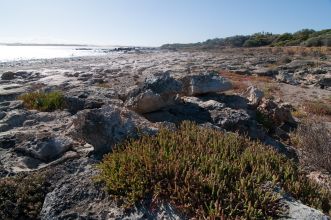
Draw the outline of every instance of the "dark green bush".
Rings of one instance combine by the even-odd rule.
[[[304,47],[305,46],[312,47],[327,46],[331,46],[331,34],[327,35],[326,35],[315,37],[309,38],[307,41],[303,42]]]
[[[8,177],[0,179],[0,219],[4,219],[8,220],[15,219],[39,219],[39,214],[41,210],[49,185],[47,181],[45,175],[37,174],[33,174],[28,176],[24,175],[19,175],[15,177]]]
[[[258,33],[253,35],[242,45],[245,47],[257,47],[270,45],[274,40],[276,36],[271,34],[272,33]]]
[[[302,42],[308,39],[310,36],[311,35],[315,33],[315,31],[311,29],[304,29],[300,30],[296,32],[293,34],[293,38],[300,41],[301,42]]]
[[[60,92],[57,91],[53,92],[46,93],[42,92],[34,92],[23,94],[18,98],[24,102],[24,106],[29,109],[36,109],[40,111],[53,111],[59,109],[63,109],[65,105],[64,95]]]
[[[104,182],[109,193],[126,201],[126,205],[132,205],[147,198],[154,198],[153,202],[168,201],[188,217],[207,218],[246,219],[270,219],[280,214],[284,208],[279,202],[279,198],[272,192],[276,185],[296,198],[311,206],[329,211],[329,195],[321,191],[304,176],[300,172],[295,164],[282,155],[267,147],[232,133],[223,133],[211,129],[201,128],[189,122],[184,122],[176,132],[163,129],[154,137],[145,136],[138,140],[132,140],[115,148],[113,152],[105,156],[102,162],[97,166],[100,170],[99,180]]]
[[[186,49],[191,48],[210,49],[222,47],[250,47],[273,46],[306,46],[310,47],[323,46],[331,46],[331,29],[316,31],[309,29],[303,29],[292,34],[290,33],[278,34],[266,33],[264,32],[251,35],[239,35],[230,37],[210,39],[203,42],[190,44],[170,44],[164,45],[160,48],[167,49]]]

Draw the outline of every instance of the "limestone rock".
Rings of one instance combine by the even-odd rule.
[[[121,108],[114,105],[108,105],[98,109],[85,110],[78,112],[73,121],[73,126],[70,132],[76,139],[82,139],[93,146],[95,152],[102,153],[109,152],[114,144],[118,143],[129,137],[138,137],[139,132],[151,134],[155,133],[156,129],[149,121],[135,113],[125,108]]]
[[[288,210],[286,216],[279,219],[282,220],[298,219],[305,220],[330,220],[330,217],[327,216],[320,211],[310,207],[303,204],[299,201],[297,201],[291,198],[287,198],[283,200],[283,202],[288,208]]]
[[[34,158],[45,162],[49,162],[54,160],[61,156],[62,155],[72,147],[73,143],[73,142],[69,137],[61,136],[58,136],[54,137],[46,137],[39,139],[38,138],[34,140],[26,142],[25,144],[21,146],[16,148],[15,150],[23,153],[26,155],[32,156]]]
[[[221,110],[214,110],[210,111],[211,116],[213,123],[214,124],[222,128],[229,130],[239,131],[243,131],[247,130],[249,123],[250,116],[248,114],[245,110],[239,109],[238,110],[229,108],[225,108]]]
[[[223,103],[221,103],[215,100],[211,100],[205,101],[200,99],[196,97],[185,97],[185,96],[181,99],[186,103],[190,103],[195,104],[204,109],[213,110],[217,109],[221,109],[225,107],[225,104]]]
[[[259,76],[272,76],[277,74],[278,72],[279,71],[270,68],[260,67],[261,68],[256,68],[258,69],[253,70],[253,74],[255,74]]]
[[[254,86],[249,86],[243,94],[249,100],[249,104],[254,105],[252,106],[257,106],[261,101],[264,96],[264,95],[263,91],[259,90],[258,88]]]
[[[318,81],[318,85],[322,88],[331,88],[331,75],[330,77],[326,77],[321,79]]]
[[[170,204],[164,203],[158,205],[152,209],[148,207],[134,207],[129,212],[124,208],[119,206],[117,202],[105,192],[102,185],[96,183],[93,179],[98,173],[94,166],[95,162],[84,159],[67,163],[65,170],[70,168],[70,172],[66,171],[60,171],[58,175],[62,177],[60,180],[55,183],[54,190],[47,194],[41,211],[41,220],[66,219],[147,219],[174,219],[172,220],[183,219],[180,215]]]
[[[291,107],[290,105],[286,103],[278,104],[272,100],[268,99],[264,99],[258,107],[258,110],[265,115],[267,115],[274,123],[275,121],[275,126],[279,126],[283,124],[283,123],[296,124],[296,123],[291,113]]]
[[[15,73],[13,72],[5,72],[1,75],[1,79],[4,80],[11,80],[15,79]]]
[[[174,103],[174,99],[176,95],[181,91],[181,84],[173,78],[171,77],[169,71],[164,73],[156,74],[146,79],[144,85],[140,88],[135,88],[127,98],[126,103],[125,101],[125,106],[134,111],[140,113],[146,113],[155,111]]]
[[[19,127],[23,125],[24,122],[27,118],[30,113],[24,110],[14,110],[10,112],[6,114],[7,115],[0,120],[0,124],[2,124],[2,126],[0,126],[0,132],[8,131],[9,130],[15,127]]]
[[[185,76],[180,79],[183,85],[183,89],[182,94],[188,96],[192,96],[210,93],[224,92],[225,91],[232,89],[232,85],[230,81],[229,81],[225,78],[219,75],[215,74],[211,73],[213,74],[209,74],[191,75]]]
[[[286,71],[281,71],[280,73],[279,71],[279,75],[278,73],[275,78],[279,82],[287,83],[293,85],[297,85],[300,83],[295,79],[293,77],[293,73],[290,73]]]

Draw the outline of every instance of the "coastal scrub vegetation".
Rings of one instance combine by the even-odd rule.
[[[304,110],[310,113],[318,115],[327,115],[331,116],[331,105],[329,104],[327,104],[321,101],[306,101],[304,105]]]
[[[24,94],[20,96],[19,95],[19,99],[23,101],[25,107],[29,109],[35,109],[41,111],[53,111],[59,109],[63,109],[65,106],[65,101],[64,97],[62,93],[57,91],[53,91],[55,92],[48,92],[50,93],[42,92],[33,92]]]
[[[28,175],[20,174],[14,177],[6,177],[0,179],[0,218],[9,220],[14,219],[38,219],[44,200],[49,188],[50,184],[46,180],[46,174],[36,174]]]
[[[331,132],[329,128],[325,124],[321,118],[317,117],[307,118],[299,125],[297,130],[291,134],[291,139],[294,145],[298,148],[301,153],[301,162],[306,166],[311,167],[318,170],[325,170],[331,173]]]
[[[330,195],[308,180],[299,169],[296,164],[272,149],[234,133],[225,133],[211,129],[202,128],[191,122],[183,122],[175,132],[162,128],[156,136],[144,136],[137,140],[130,140],[116,147],[113,152],[105,156],[103,160],[98,166],[100,173],[97,179],[104,182],[108,192],[124,202],[129,207],[151,197],[152,205],[164,201],[168,202],[178,209],[182,214],[188,217],[231,219],[269,219],[284,214],[285,208],[280,201],[280,196],[274,191],[277,189],[290,195],[306,204],[326,212],[330,211]]]
[[[220,38],[210,39],[206,41],[197,43],[189,44],[167,44],[162,46],[162,48],[167,49],[194,48],[204,48],[231,47],[253,47],[270,46],[274,47],[289,46],[296,46],[319,47],[324,46],[331,47],[331,29],[317,31],[310,29],[303,29],[294,33],[274,34],[268,32],[264,32],[256,33],[252,35],[241,35],[224,38]]]

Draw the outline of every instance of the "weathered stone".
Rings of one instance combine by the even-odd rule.
[[[326,88],[330,88],[331,86],[331,77],[327,78],[323,78],[318,81],[318,84],[322,89]]]
[[[157,74],[147,78],[142,88],[136,88],[131,91],[130,94],[125,103],[125,106],[139,113],[146,113],[155,111],[174,103],[174,99],[177,93],[181,92],[181,84],[177,81],[171,77],[169,72],[164,72],[166,73]]]
[[[249,99],[249,104],[254,105],[252,106],[257,106],[261,101],[264,96],[264,95],[263,91],[259,90],[258,88],[254,86],[249,86],[243,94],[243,96],[247,97],[248,101]]]
[[[283,123],[296,124],[296,123],[291,113],[291,107],[290,105],[286,103],[280,104],[279,105],[272,100],[268,99],[264,99],[258,107],[258,110],[262,113],[270,118],[273,122],[275,126],[279,126],[283,124]]]
[[[258,68],[254,70],[253,71],[252,73],[257,75],[260,76],[273,76],[277,74],[278,72],[278,71],[274,69],[261,67],[262,68]]]
[[[287,71],[281,71],[283,72],[278,72],[280,73],[275,76],[277,77],[275,77],[278,82],[289,83],[287,84],[296,85],[300,83],[297,80],[293,79],[293,73],[285,72]]]
[[[7,114],[3,111],[0,111],[0,120],[4,118],[6,115]]]
[[[155,93],[151,90],[147,90],[130,99],[125,103],[125,106],[139,113],[146,113],[155,111],[173,103],[173,100],[168,98],[163,99],[161,95],[157,93]]]
[[[109,152],[114,144],[118,143],[129,137],[137,137],[139,134],[139,132],[145,133],[152,134],[156,132],[156,128],[149,122],[135,113],[125,108],[121,108],[113,105],[109,105],[98,109],[85,110],[78,112],[74,120],[74,125],[72,129],[71,134],[76,138],[81,139],[92,145],[93,145],[95,152],[102,153]]]
[[[221,110],[214,110],[210,111],[211,116],[213,123],[214,124],[222,128],[229,130],[234,130],[243,131],[247,130],[247,126],[249,125],[249,121],[250,117],[246,111],[241,109],[237,110],[229,108],[225,108]]]
[[[15,147],[16,141],[14,136],[6,135],[2,136],[0,136],[0,148],[7,149]]]
[[[13,72],[5,72],[1,75],[1,79],[4,80],[11,80],[15,79],[15,73]]]
[[[114,103],[115,100],[118,100],[118,94],[114,90],[103,88],[91,87],[85,88],[87,87],[82,87],[84,88],[80,88],[74,89],[66,93],[65,96],[66,107],[70,113],[74,114],[81,110],[86,109],[90,109],[99,108],[104,105],[107,104]]]
[[[290,69],[296,69],[300,68],[309,67],[315,65],[314,61],[308,60],[303,60],[298,59],[294,60],[286,65],[287,68]]]
[[[230,81],[229,81],[225,78],[219,75],[212,73],[210,74],[190,75],[182,77],[180,80],[181,81],[183,85],[183,89],[182,94],[188,96],[192,96],[210,93],[224,92],[225,91],[232,89],[232,85]]]
[[[49,162],[59,157],[71,148],[73,144],[73,141],[68,137],[62,136],[59,136],[55,137],[47,137],[39,139],[37,138],[34,140],[28,142],[23,145],[16,148],[15,150],[24,154],[45,162]]]
[[[190,103],[195,104],[204,109],[213,110],[217,109],[221,109],[225,107],[225,104],[223,103],[221,103],[215,100],[212,100],[204,101],[196,97],[187,97],[183,96],[182,99],[185,103]]]
[[[8,126],[0,128],[0,131],[4,132],[16,127],[22,126],[24,122],[29,114],[29,112],[22,110],[15,110],[6,114],[6,115],[1,121],[0,119],[0,124],[5,124]]]
[[[95,162],[91,162],[84,160],[72,162],[66,165],[70,167],[70,173],[63,171],[59,174],[65,175],[54,186],[54,190],[47,194],[40,215],[42,220],[65,219],[171,219],[176,220],[182,219],[181,215],[168,203],[163,203],[159,204],[152,209],[148,207],[133,207],[128,213],[125,208],[119,206],[117,202],[104,191],[102,184],[96,184],[93,179],[98,173],[94,166]]]
[[[292,198],[287,198],[280,201],[288,207],[286,217],[278,218],[281,220],[301,219],[304,220],[330,220],[330,217],[324,214],[320,211],[316,209],[307,206],[303,204],[299,201],[295,200]]]

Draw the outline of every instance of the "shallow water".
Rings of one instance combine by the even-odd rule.
[[[84,56],[90,56],[103,55],[105,54],[104,50],[112,49],[113,48],[88,47],[84,47],[62,46],[6,46],[0,45],[0,62],[12,61],[21,60],[40,59],[61,58],[75,57]]]

